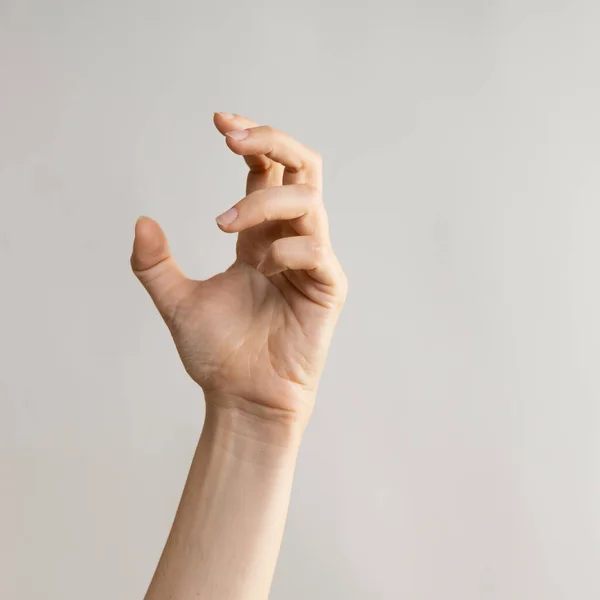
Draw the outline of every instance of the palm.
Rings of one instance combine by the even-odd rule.
[[[184,366],[193,379],[207,391],[214,389],[279,408],[290,410],[294,409],[293,403],[304,397],[308,400],[315,391],[322,353],[326,351],[331,328],[327,309],[313,303],[292,287],[282,274],[274,276],[272,281],[239,259],[228,270],[205,281],[195,282],[175,313],[171,329]]]

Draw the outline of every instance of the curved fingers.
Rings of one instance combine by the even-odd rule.
[[[272,243],[263,259],[256,268],[268,277],[287,270],[305,270],[314,280],[326,285],[338,287],[342,290],[345,286],[345,277],[330,245],[310,236],[295,236],[278,239]]]
[[[283,184],[291,184],[306,183],[317,188],[322,188],[322,163],[321,156],[314,150],[305,146],[295,139],[287,134],[269,126],[260,126],[229,131],[225,133],[228,147],[235,153],[243,156],[254,155],[263,155],[284,166]]]
[[[292,225],[299,235],[314,235],[322,239],[327,239],[328,233],[327,216],[324,209],[320,190],[306,184],[296,184],[284,186],[267,188],[254,191],[238,202],[230,209],[217,218],[217,223],[222,230],[228,232],[239,232],[264,222],[281,220],[290,221]]]
[[[249,154],[242,156],[249,168],[249,173],[247,178],[246,191],[249,193],[255,190],[273,186],[281,185],[283,178],[283,166],[275,162],[263,154]],[[213,121],[218,131],[224,135],[231,131],[238,130],[243,130],[257,127],[258,123],[239,115],[218,112],[214,114]]]

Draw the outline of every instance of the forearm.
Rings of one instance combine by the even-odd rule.
[[[284,529],[292,483],[300,434],[293,426],[264,420],[208,401],[205,423],[172,529],[156,572],[145,600],[203,600],[267,600]]]

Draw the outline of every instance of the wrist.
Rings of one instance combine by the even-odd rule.
[[[210,393],[205,395],[206,411],[203,435],[210,438],[235,457],[252,463],[271,464],[284,464],[295,459],[301,442],[305,424],[291,414],[278,414],[274,416],[270,409],[266,410],[242,399],[230,395]]]

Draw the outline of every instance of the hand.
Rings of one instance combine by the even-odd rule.
[[[145,217],[137,221],[131,264],[134,272],[149,293],[169,328],[186,371],[204,390],[207,402],[271,420],[305,424],[312,411],[315,395],[336,321],[345,299],[347,288],[346,278],[331,248],[326,214],[322,201],[322,164],[318,154],[287,135],[270,127],[259,126],[244,117],[215,113],[214,122],[233,152],[244,157],[249,167],[245,197],[216,219],[223,232],[238,233],[235,261],[227,270],[205,281],[195,281],[184,276],[170,253],[165,235],[157,222]]]

